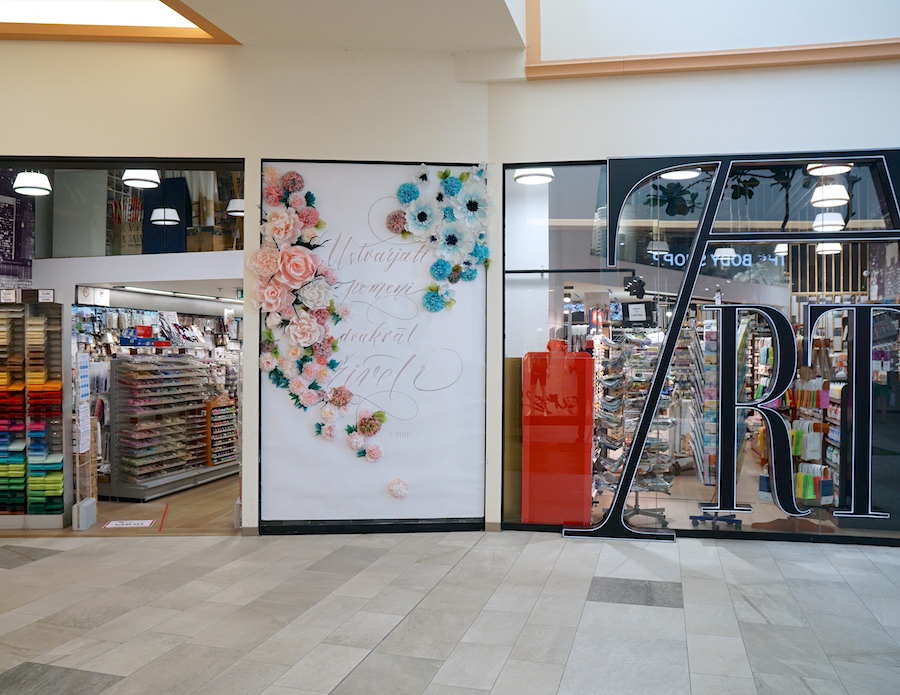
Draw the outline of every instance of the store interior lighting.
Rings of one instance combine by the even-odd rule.
[[[21,195],[36,196],[34,197],[50,195],[52,187],[48,177],[45,173],[36,171],[21,171],[16,176],[13,186],[14,191]]]
[[[146,189],[155,188],[160,185],[160,178],[157,170],[135,169],[126,169],[122,176],[123,183],[131,187]]]
[[[668,180],[689,180],[694,179],[700,176],[703,170],[694,168],[696,169],[682,169],[670,171],[660,174],[660,178]]]
[[[245,208],[244,207],[244,199],[240,198],[229,200],[226,210],[227,214],[234,217],[244,217]]]
[[[853,167],[853,163],[830,163],[821,162],[817,163],[812,163],[807,165],[806,170],[808,174],[821,177],[828,176],[833,176],[848,173]]]
[[[737,253],[733,247],[721,247],[714,250],[713,257],[718,260],[727,258],[729,259],[737,257]]]
[[[842,252],[842,245],[837,242],[821,242],[816,245],[816,253],[819,255],[835,255]]]
[[[211,301],[216,301],[225,303],[242,304],[244,303],[242,299],[237,299],[204,295],[147,288],[132,286],[122,286],[120,290],[136,293],[166,296]]]
[[[775,246],[774,254],[777,256],[786,256],[788,253],[788,243],[780,243]]]
[[[813,231],[824,232],[834,232],[843,230],[845,226],[844,218],[840,213],[832,212],[827,212],[823,213],[818,213],[815,217],[812,226]]]
[[[663,240],[653,240],[648,244],[647,253],[655,257],[661,255],[667,254],[670,250],[667,242]]]
[[[815,207],[837,207],[845,205],[849,202],[850,197],[846,187],[842,184],[826,184],[815,187],[810,204]]]
[[[552,168],[546,167],[544,168],[521,168],[515,170],[513,178],[518,183],[526,185],[538,185],[550,183],[554,178],[554,173]]]
[[[153,209],[150,220],[152,224],[159,226],[171,226],[179,224],[180,220],[180,217],[177,210],[173,208],[167,208],[161,207]]]

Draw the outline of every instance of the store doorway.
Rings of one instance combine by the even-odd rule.
[[[73,417],[76,435],[73,456],[74,505],[71,532],[87,535],[179,535],[238,534],[240,523],[240,463],[243,339],[243,287],[241,278],[207,280],[146,282],[77,286],[72,312]]]

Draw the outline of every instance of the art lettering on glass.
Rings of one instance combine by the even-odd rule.
[[[491,265],[488,235],[492,207],[484,165],[470,167],[270,162],[263,169],[263,217],[261,246],[247,261],[257,277],[250,297],[263,316],[259,366],[266,376],[261,389],[262,520],[453,519],[483,517],[484,411],[484,271]]]

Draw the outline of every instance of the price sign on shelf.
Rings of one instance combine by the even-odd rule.
[[[17,303],[17,291],[14,289],[2,289],[0,292],[0,303]]]
[[[38,289],[38,303],[53,303],[55,300],[55,291],[52,289]]]

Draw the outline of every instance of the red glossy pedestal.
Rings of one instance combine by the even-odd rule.
[[[528,523],[581,526],[588,526],[591,521],[591,466],[593,403],[592,381],[593,361],[591,356],[583,353],[548,352],[526,354],[523,361],[523,387],[522,522]]]

